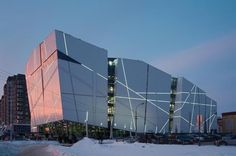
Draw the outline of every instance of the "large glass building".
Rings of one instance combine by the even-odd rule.
[[[215,121],[216,109],[216,102],[208,97],[205,92],[190,82],[183,78],[174,78],[169,74],[158,69],[142,61],[119,58],[108,58],[106,50],[93,45],[57,30],[52,33],[34,49],[27,63],[26,70],[26,77],[30,108],[32,131],[39,126],[60,121],[67,121],[82,124],[87,123],[91,126],[94,126],[125,131],[154,133],[177,132],[196,132],[198,128],[202,129],[202,125],[206,125],[207,130],[216,129]],[[201,126],[197,126],[200,122]]]
[[[107,127],[107,50],[95,46],[60,31],[54,31],[36,48],[33,51],[28,61],[26,68],[26,76],[31,116],[31,124],[33,129],[40,125],[58,121],[72,121],[81,123],[88,122],[88,124],[98,126]]]

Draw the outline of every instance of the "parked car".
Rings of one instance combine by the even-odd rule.
[[[176,139],[177,143],[182,144],[193,144],[194,142],[194,138],[190,136],[186,135],[180,135],[176,137]]]
[[[219,142],[218,144],[221,145],[236,145],[236,135],[232,136],[231,134],[231,136],[227,136],[223,137],[222,138]]]
[[[221,136],[219,135],[213,134],[215,135],[211,134],[208,134],[204,136],[203,142],[214,142],[215,143],[217,141],[221,140]]]

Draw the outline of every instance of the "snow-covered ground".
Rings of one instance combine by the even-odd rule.
[[[222,146],[218,147],[213,145],[205,145],[201,146],[193,145],[163,145],[153,144],[135,143],[117,142],[113,140],[105,140],[103,144],[99,144],[97,140],[85,138],[84,139],[74,144],[73,146],[69,147],[62,146],[56,142],[44,141],[26,141],[0,142],[0,156],[15,156],[22,152],[22,150],[26,149],[31,150],[22,154],[25,156],[31,155],[36,156],[35,154],[33,155],[32,153],[46,153],[48,153],[43,156],[112,156],[157,156],[216,156],[236,156],[236,146]],[[32,150],[36,150],[33,152],[31,152]]]
[[[236,146],[222,146],[218,147],[213,145],[204,146],[190,145],[163,145],[151,144],[135,143],[131,144],[123,142],[108,141],[104,141],[104,144],[98,144],[99,141],[86,138],[85,138],[70,147],[66,147],[51,145],[48,146],[47,150],[53,153],[53,155],[62,156],[112,156],[126,156],[124,155],[131,156],[158,156],[156,155],[163,156],[236,156]]]
[[[46,145],[59,145],[59,143],[55,141],[0,141],[0,156],[16,156],[23,150],[27,147],[34,145],[41,145],[39,144]]]

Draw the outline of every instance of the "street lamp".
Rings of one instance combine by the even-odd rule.
[[[138,107],[144,104],[145,103],[142,103],[138,104],[135,108],[135,136],[137,139],[137,117],[138,119],[137,115],[137,111]]]

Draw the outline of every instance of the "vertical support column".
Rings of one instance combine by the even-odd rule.
[[[146,122],[147,118],[146,120],[147,116],[147,103],[148,93],[148,89],[149,75],[149,63],[147,66],[147,71],[146,75],[147,73],[146,78],[146,94],[145,103],[145,107],[144,122],[144,129],[145,139],[147,143],[146,127]]]
[[[92,73],[92,80],[93,86],[92,84],[93,88],[93,96],[92,100],[93,104],[92,107],[93,111],[92,109],[93,115],[93,116],[92,120],[95,121],[96,119],[95,115],[96,113],[96,106],[98,103],[96,101],[96,84],[97,86],[96,81],[96,75],[94,71]]]

